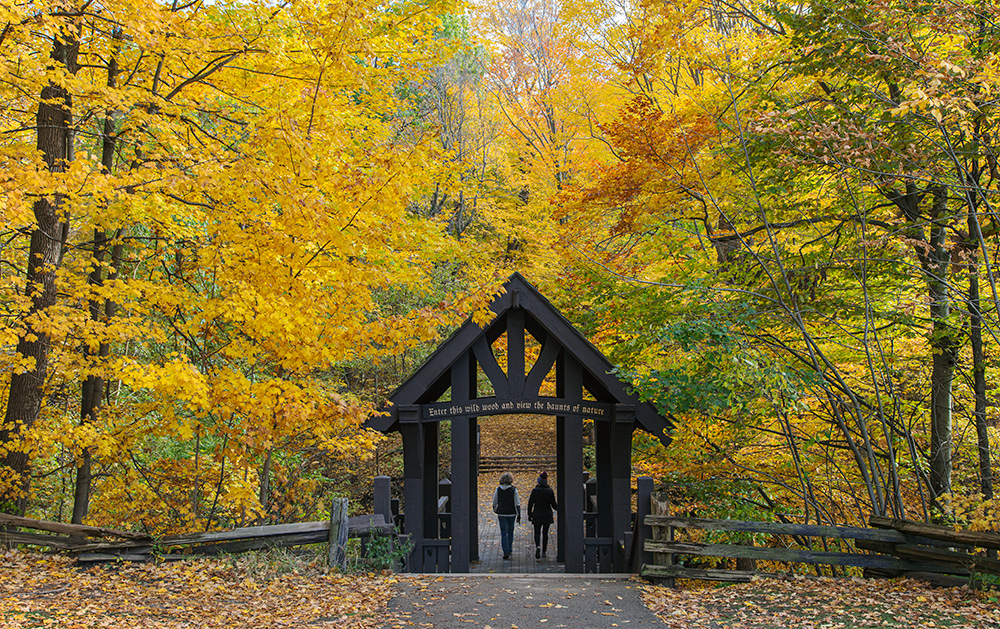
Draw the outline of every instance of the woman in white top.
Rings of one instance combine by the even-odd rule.
[[[519,495],[513,484],[513,476],[508,472],[504,472],[500,477],[498,486],[494,493],[492,506],[494,513],[498,515],[501,538],[501,543],[504,559],[509,559],[512,552],[513,540],[513,533],[515,522],[520,524],[521,516],[521,511]]]

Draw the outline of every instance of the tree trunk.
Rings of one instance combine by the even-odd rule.
[[[33,361],[29,368],[12,376],[3,426],[0,430],[0,445],[8,450],[0,465],[0,481],[5,483],[0,492],[0,511],[24,514],[30,485],[29,456],[19,442],[38,418],[43,400],[43,388],[47,373],[50,339],[44,331],[35,327],[38,317],[57,302],[56,274],[61,263],[63,249],[68,232],[68,216],[63,215],[61,207],[64,195],[52,194],[38,199],[33,206],[35,225],[30,238],[25,294],[30,298],[30,306],[24,317],[25,330],[16,347],[17,355]],[[50,84],[42,89],[36,117],[37,131],[37,147],[49,172],[64,172],[72,158],[72,102],[70,93],[60,85]],[[60,35],[54,40],[51,55],[52,60],[73,75],[77,69],[78,41],[71,35]]]
[[[993,498],[993,487],[990,454],[989,432],[986,417],[986,371],[982,333],[982,318],[980,296],[978,254],[973,254],[970,259],[970,273],[968,303],[970,315],[970,340],[972,348],[973,366],[973,380],[975,400],[975,422],[977,434],[979,461],[980,491],[986,501]],[[978,244],[981,237],[978,220],[971,214],[968,221],[970,239],[978,250]]]
[[[268,449],[260,474],[259,497],[259,501],[263,510],[266,520],[270,507],[270,481],[273,449]]]
[[[76,477],[72,523],[82,524],[89,510],[92,479],[92,452],[89,446],[82,451]],[[90,374],[83,384],[81,399],[81,424],[95,422],[104,397],[104,380],[101,376]],[[93,287],[104,286],[103,265],[110,243],[106,232],[102,229],[94,229],[93,268],[87,282]],[[115,115],[113,111],[106,111],[102,136],[102,169],[107,174],[113,172],[116,143]],[[102,303],[96,299],[90,299],[88,303],[91,322],[108,321],[114,316],[116,304],[108,298]],[[113,54],[108,61],[107,72],[107,85],[111,88],[116,87],[118,71],[117,57]],[[95,353],[89,345],[85,345],[83,351],[86,356],[96,355],[102,362],[110,353],[110,344],[102,340]],[[112,266],[109,279],[117,277],[121,254],[121,243],[114,245],[115,251],[112,255]],[[120,41],[122,31],[116,30],[113,37]]]
[[[947,236],[946,229],[947,195],[943,188],[934,188],[932,204],[930,246],[924,267],[929,289],[930,313],[932,322],[931,341],[932,352],[931,403],[930,479],[932,498],[936,501],[941,494],[951,493],[952,454],[952,387],[958,350],[955,327],[949,322],[950,300],[948,277],[950,253],[946,245]]]

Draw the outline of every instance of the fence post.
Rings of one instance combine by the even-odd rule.
[[[348,538],[348,498],[334,498],[331,507],[331,517],[329,533],[329,549],[328,564],[331,569],[336,568],[342,572],[346,566],[346,546]]]
[[[669,516],[671,511],[669,497],[664,491],[658,491],[651,494],[650,501],[651,515],[665,515]],[[653,539],[674,542],[674,526],[653,526],[652,530]],[[654,558],[654,563],[657,565],[669,566],[674,564],[674,554],[657,553]],[[675,579],[672,577],[662,579],[663,584],[669,587],[675,587]]]
[[[374,514],[380,514],[384,517],[386,524],[393,524],[393,515],[391,507],[391,480],[389,476],[381,475],[374,478]]]

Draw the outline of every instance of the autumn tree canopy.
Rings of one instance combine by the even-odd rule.
[[[984,2],[814,0],[803,4],[570,0],[462,3],[449,0],[280,2],[14,2],[0,1],[2,132],[0,136],[0,393],[0,509],[80,522],[176,530],[308,517],[338,482],[353,484],[378,445],[359,423],[434,345],[517,269],[542,288],[618,366],[618,374],[678,425],[671,449],[636,441],[638,473],[653,474],[692,509],[794,514],[805,522],[861,522],[871,513],[921,518],[954,517],[985,527],[999,517],[992,501],[998,418],[992,396],[997,370],[997,99],[1000,50],[999,10]]]

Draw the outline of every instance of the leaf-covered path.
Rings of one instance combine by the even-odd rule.
[[[642,586],[629,580],[556,575],[470,577],[445,575],[438,577],[417,577],[401,579],[396,585],[396,594],[390,603],[391,618],[382,629],[417,627],[444,629],[478,627],[484,629],[568,628],[572,629],[635,628],[663,627],[663,623],[643,605],[640,595]]]
[[[479,577],[424,575],[399,579],[389,606],[389,616],[381,629],[482,627],[490,629],[652,627],[664,629],[1000,629],[1000,609],[996,592],[984,594],[963,588],[933,589],[913,580],[812,579],[764,580],[733,586],[683,590],[648,586],[632,581],[575,576],[537,575]]]

